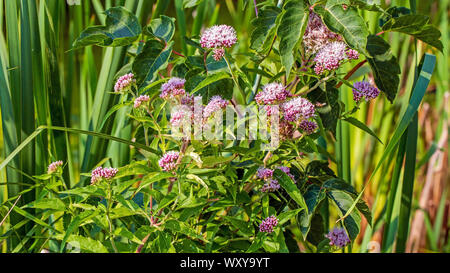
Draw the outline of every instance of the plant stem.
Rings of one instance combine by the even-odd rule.
[[[244,101],[246,100],[246,95],[245,93],[240,86],[235,76],[230,63],[226,57],[226,56],[223,57],[225,61],[226,62],[231,74],[232,78],[234,82],[238,88],[240,92],[243,97]]]
[[[107,181],[108,185],[107,202],[106,211],[106,215],[109,226],[109,238],[115,253],[119,253],[118,252],[117,248],[114,242],[113,232],[113,228],[112,223],[110,217],[110,210],[112,206],[112,196],[111,181]]]

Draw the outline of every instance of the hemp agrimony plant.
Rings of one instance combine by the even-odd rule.
[[[152,20],[148,26],[141,27],[135,15],[120,6],[106,10],[106,25],[90,27],[83,31],[73,45],[74,50],[88,46],[127,47],[127,61],[117,75],[114,90],[103,90],[115,94],[117,103],[108,112],[107,117],[123,112],[133,129],[133,142],[145,145],[146,149],[131,147],[130,163],[123,166],[101,167],[109,164],[107,159],[92,168],[90,184],[83,180],[73,189],[53,188],[43,191],[41,198],[28,206],[53,215],[49,237],[52,250],[65,251],[67,244],[78,244],[83,252],[300,252],[298,245],[311,252],[349,251],[360,232],[362,217],[372,225],[371,210],[353,185],[333,170],[337,157],[326,147],[336,142],[338,121],[345,121],[376,137],[369,127],[351,117],[361,104],[372,100],[395,99],[399,83],[400,67],[387,42],[378,33],[371,33],[360,14],[361,9],[382,14],[380,25],[383,32],[402,32],[442,50],[438,30],[430,26],[423,17],[393,8],[385,10],[371,1],[349,0],[297,0],[275,1],[258,1],[249,39],[240,36],[232,25],[217,25],[204,29],[198,37],[183,37],[189,50],[182,53],[177,52],[179,40],[174,40],[176,19],[163,15]],[[43,186],[51,180],[60,180],[63,162],[56,162],[48,167],[48,175],[37,177]],[[351,86],[356,107],[351,111],[340,98],[342,85]],[[372,71],[364,81],[352,82],[352,75],[366,64]],[[251,50],[245,54],[236,54],[238,46],[248,45]],[[420,19],[425,23],[419,25],[414,22]]]

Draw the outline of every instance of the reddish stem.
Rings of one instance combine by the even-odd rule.
[[[185,58],[186,56],[174,50],[171,51],[174,53],[174,54]]]
[[[367,60],[364,60],[359,63],[349,72],[348,73],[344,78],[344,80],[348,80],[353,74],[367,62]],[[343,82],[342,81],[336,85],[336,88],[340,88],[342,86]]]

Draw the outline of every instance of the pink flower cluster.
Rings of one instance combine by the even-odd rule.
[[[220,61],[224,57],[225,53],[225,48],[229,48],[233,46],[237,41],[236,32],[233,27],[226,25],[217,25],[212,27],[205,30],[202,34],[200,41],[200,45],[204,48],[209,49],[213,49],[213,56],[216,61]]]
[[[273,176],[274,171],[270,169],[264,168],[263,169],[262,167],[257,170],[257,174],[256,175],[258,179],[265,180],[272,178]]]
[[[282,84],[278,83],[270,83],[266,85],[263,88],[262,92],[259,92],[255,97],[256,102],[261,105],[263,104],[266,105],[271,105],[280,103],[285,101],[287,98],[292,96],[292,95]]]
[[[178,127],[182,125],[185,122],[191,123],[193,116],[193,111],[192,111],[185,105],[178,107],[178,109],[176,111],[172,112],[170,122],[173,127]]]
[[[274,229],[278,224],[278,220],[275,216],[271,216],[262,221],[262,222],[259,227],[260,232],[272,233],[274,230]]]
[[[118,171],[118,169],[114,168],[107,168],[99,167],[92,171],[91,176],[91,185],[93,185],[104,179],[108,180],[109,179],[114,178]]]
[[[329,232],[325,237],[329,239],[330,241],[329,245],[331,246],[335,246],[339,248],[340,248],[344,247],[350,243],[350,240],[344,228],[335,228]]]
[[[159,161],[159,165],[162,169],[164,171],[169,172],[174,170],[177,168],[178,164],[177,164],[180,157],[180,153],[175,151],[170,151],[163,155]]]
[[[316,122],[307,120],[303,120],[299,125],[299,127],[305,134],[309,135],[313,133],[317,130],[318,126]]]
[[[284,117],[287,121],[294,122],[301,120],[307,119],[311,118],[315,116],[315,107],[311,102],[306,99],[301,97],[297,97],[282,104],[281,106],[284,113]]]
[[[57,161],[52,163],[48,166],[48,170],[47,172],[48,174],[52,174],[56,172],[59,168],[63,166],[63,161]]]
[[[256,175],[257,179],[266,181],[267,183],[263,185],[263,186],[260,191],[263,192],[273,192],[280,189],[280,185],[278,181],[275,179],[273,179],[273,176],[274,170],[266,168],[260,167],[257,171]],[[276,168],[279,169],[285,173],[295,182],[295,178],[290,172],[290,167],[280,166]]]
[[[143,95],[135,99],[134,104],[134,108],[136,109],[140,107],[144,104],[150,101],[150,97],[147,95]]]
[[[260,191],[264,193],[267,192],[274,192],[280,189],[280,185],[278,181],[274,179],[269,179],[269,182],[263,185],[263,186]]]
[[[221,48],[225,47],[228,48],[232,47],[237,41],[236,32],[233,27],[226,25],[217,25],[209,28],[205,30],[202,34],[200,41],[200,45],[204,48],[210,49]]]
[[[341,36],[329,30],[323,22],[319,15],[311,11],[307,27],[304,34],[303,39],[303,43],[305,48],[308,55],[312,55],[316,53],[323,47],[327,44],[334,41],[342,41],[343,39]]]
[[[225,109],[229,103],[226,99],[225,101],[221,96],[213,96],[210,101],[205,107],[203,111],[203,116],[204,120],[206,120],[210,117],[216,112],[220,110]]]
[[[377,98],[380,93],[380,90],[367,81],[360,81],[362,82],[357,82],[354,84],[353,93],[353,97],[354,101],[358,102],[363,98],[367,101]]]
[[[225,49],[223,48],[217,48],[213,50],[213,57],[216,61],[220,61],[225,55]]]
[[[184,87],[186,81],[183,79],[175,77],[173,77],[166,83],[162,85],[161,89],[161,93],[160,97],[164,99],[175,99],[182,96],[186,94]]]
[[[359,59],[359,54],[355,50],[349,49],[347,45],[343,42],[333,42],[326,45],[320,49],[316,56],[314,60],[316,63],[314,70],[318,75],[322,74],[325,70],[330,71],[337,70],[344,61],[354,59]]]
[[[136,80],[134,79],[134,75],[133,73],[129,73],[119,78],[116,83],[114,87],[115,92],[118,93],[123,92],[127,90],[131,87],[131,85],[136,83]]]

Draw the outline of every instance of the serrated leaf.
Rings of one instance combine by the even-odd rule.
[[[290,71],[294,63],[294,51],[296,46],[300,43],[307,25],[309,15],[308,6],[304,0],[288,0],[283,8],[284,10],[278,26],[277,33],[280,39],[279,52],[280,50],[281,61],[286,70],[287,77],[289,77]]]
[[[430,19],[428,16],[422,15],[411,14],[398,17],[394,17],[387,22],[382,27],[383,31],[391,31],[403,33],[410,35],[438,49],[439,51],[443,52],[443,45],[441,41],[440,42],[441,33],[438,29],[429,23]]]
[[[161,18],[153,19],[150,24],[147,28],[146,27],[145,34],[149,34],[161,39],[167,43],[173,38],[175,31],[175,20],[174,18],[163,15],[159,16]]]
[[[337,0],[328,0],[325,6],[321,5],[315,6],[314,11],[321,16],[327,27],[332,31],[341,35],[349,46],[354,49],[367,56],[369,55],[368,51],[366,50],[367,38],[370,34],[363,18],[359,15],[358,11],[355,7],[349,6],[345,10],[340,2]]]
[[[26,208],[46,209],[56,210],[60,211],[64,211],[66,207],[64,203],[64,202],[59,199],[55,198],[47,198],[45,199],[33,202],[25,206],[27,207]]]
[[[70,235],[67,241],[67,242],[73,246],[73,247],[78,248],[83,251],[89,253],[108,253],[108,251],[106,247],[100,242],[88,237],[84,237],[79,235]],[[60,236],[59,234],[54,238],[58,239],[62,239],[62,233]]]
[[[374,76],[375,82],[378,88],[385,94],[389,101],[393,102],[397,94],[400,81],[399,75],[401,71],[396,57],[392,55],[391,49],[389,44],[382,38],[378,36],[374,35],[369,35],[367,43],[367,50],[372,57],[367,58],[368,61],[372,69]]]
[[[288,221],[292,218],[296,216],[302,211],[304,210],[302,209],[296,209],[294,210],[290,210],[286,212],[284,212],[278,215],[277,217],[279,221],[278,223],[280,226],[287,222]]]
[[[75,41],[73,45],[74,49],[92,45],[117,47],[120,46],[126,46],[131,44],[137,40],[142,31],[139,21],[135,15],[122,7],[114,7],[105,11],[106,17],[105,26],[97,26],[89,27],[81,33],[79,37]]]
[[[158,72],[166,68],[170,57],[172,52],[173,40],[166,45],[164,45],[156,40],[150,40],[146,42],[146,43],[142,51],[136,58],[133,64],[133,71],[140,86],[146,86],[156,79]]]
[[[190,93],[197,88],[199,84],[203,82],[205,86],[194,93],[201,96],[204,104],[208,103],[210,99],[214,96],[219,95],[223,98],[228,100],[232,98],[233,92],[233,82],[230,78],[226,78],[223,74],[218,76],[214,77],[215,74],[211,75],[212,79],[207,80],[207,77],[204,75],[196,75],[188,78],[185,85],[186,90]],[[217,77],[219,78],[224,77],[224,78],[217,80]]]
[[[326,196],[325,190],[319,186],[315,185],[309,186],[304,195],[305,202],[308,208],[308,212],[302,211],[298,216],[298,222],[300,230],[305,240],[307,236],[311,227],[311,221],[317,207],[320,203]]]
[[[370,11],[381,12],[385,12],[383,8],[379,5],[379,1],[377,0],[350,0],[350,3],[353,5],[358,7],[358,8]]]
[[[276,169],[273,174],[275,179],[279,182],[280,185],[288,194],[304,211],[308,212],[308,208],[305,202],[304,198],[294,182],[288,175],[281,170],[280,169]]]
[[[332,199],[342,215],[345,215],[351,207],[354,200],[351,195],[343,191],[337,190],[332,190],[327,192],[327,195]],[[350,239],[353,240],[358,236],[360,228],[361,217],[357,211],[352,211],[344,220],[343,224],[348,233]]]
[[[266,53],[269,49],[276,34],[276,21],[278,16],[281,12],[280,8],[269,6],[260,10],[257,18],[253,19],[251,23],[254,29],[251,35],[251,44],[250,48],[260,53]]]
[[[191,93],[193,94],[206,87],[223,79],[229,79],[230,77],[230,75],[226,72],[219,72],[221,73],[217,73],[210,75],[209,75],[203,80],[199,83]]]

